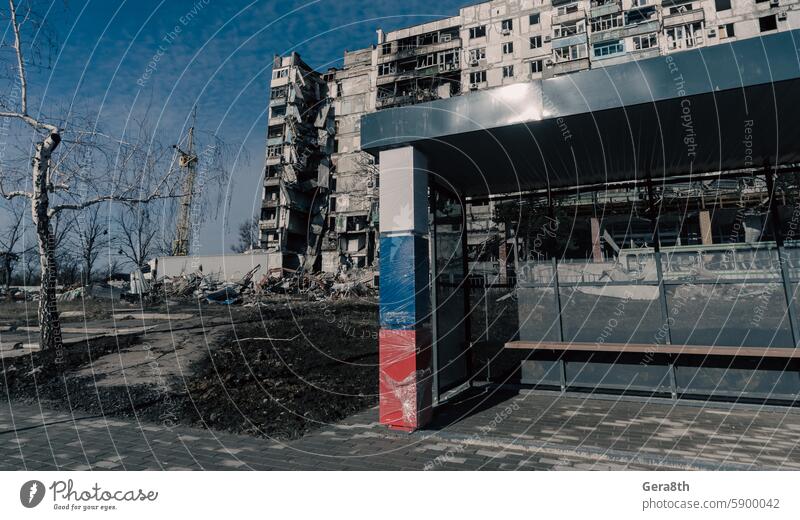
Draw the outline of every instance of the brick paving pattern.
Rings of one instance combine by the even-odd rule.
[[[797,409],[708,406],[625,400],[605,400],[533,392],[520,394],[475,389],[442,408],[431,428],[411,435],[388,431],[376,423],[377,409],[371,409],[293,441],[285,442],[191,428],[139,423],[135,420],[93,416],[79,412],[72,414],[42,409],[35,404],[7,403],[0,404],[0,470],[146,470],[377,470],[426,469],[449,470],[715,469],[800,469],[800,413]]]

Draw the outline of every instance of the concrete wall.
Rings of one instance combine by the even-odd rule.
[[[252,254],[235,254],[192,256],[179,257],[175,256],[159,257],[149,262],[151,270],[155,269],[157,279],[164,276],[171,277],[186,275],[202,270],[203,274],[222,281],[235,282],[240,280],[243,276],[257,265],[262,265],[256,273],[256,280],[267,273],[269,269],[281,267],[282,263],[282,255],[278,253],[264,253],[256,252]]]

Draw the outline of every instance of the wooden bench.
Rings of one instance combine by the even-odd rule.
[[[776,348],[705,346],[695,345],[640,344],[632,343],[603,343],[559,342],[511,341],[505,344],[505,349],[524,350],[534,350],[590,352],[634,353],[711,356],[771,358],[796,359],[800,358],[800,348]]]

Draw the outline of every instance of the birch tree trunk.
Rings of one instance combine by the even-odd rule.
[[[31,200],[32,218],[36,230],[41,270],[41,282],[38,315],[40,327],[40,347],[42,351],[49,350],[55,350],[56,356],[60,358],[63,345],[56,298],[57,270],[55,259],[55,246],[50,224],[49,202],[50,162],[52,154],[59,144],[61,139],[58,133],[52,132],[47,138],[37,145],[36,154],[33,161],[32,171],[34,192]]]

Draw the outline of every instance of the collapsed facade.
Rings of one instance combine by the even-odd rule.
[[[283,253],[283,267],[292,269],[312,266],[319,256],[327,211],[327,201],[330,188],[330,159],[335,131],[327,85],[322,78],[303,62],[297,53],[285,57],[275,57],[270,94],[266,160],[262,206],[259,225],[261,250]]]
[[[305,65],[297,54],[275,58],[271,85],[269,124],[260,235],[261,248],[283,254],[285,268],[307,267],[332,272],[345,267],[373,267],[379,250],[377,194],[379,180],[374,158],[361,150],[360,129],[362,115],[391,108],[459,96],[516,83],[526,83],[590,69],[596,69],[788,30],[800,23],[800,3],[796,0],[557,0],[498,0],[463,7],[456,16],[385,33],[379,30],[375,46],[346,54],[342,68],[318,72]],[[661,233],[660,240],[676,245],[722,241],[741,219],[754,238],[763,224],[763,215],[749,214],[740,219],[730,211],[709,211],[721,190],[729,199],[758,199],[764,183],[736,181],[729,183],[691,183],[658,195],[678,206],[692,200],[691,226],[682,225],[688,218],[679,217],[674,233]],[[583,252],[600,259],[626,245],[648,245],[646,223],[626,220],[632,204],[647,197],[638,186],[601,195],[623,209],[619,218],[598,216],[598,195],[570,200],[586,218],[577,225],[585,238]],[[505,266],[512,256],[522,256],[514,229],[519,221],[497,219],[497,202],[491,198],[468,204],[467,254],[474,265]],[[682,79],[676,74],[674,87],[680,92]],[[569,128],[563,128],[562,137],[569,140]]]

